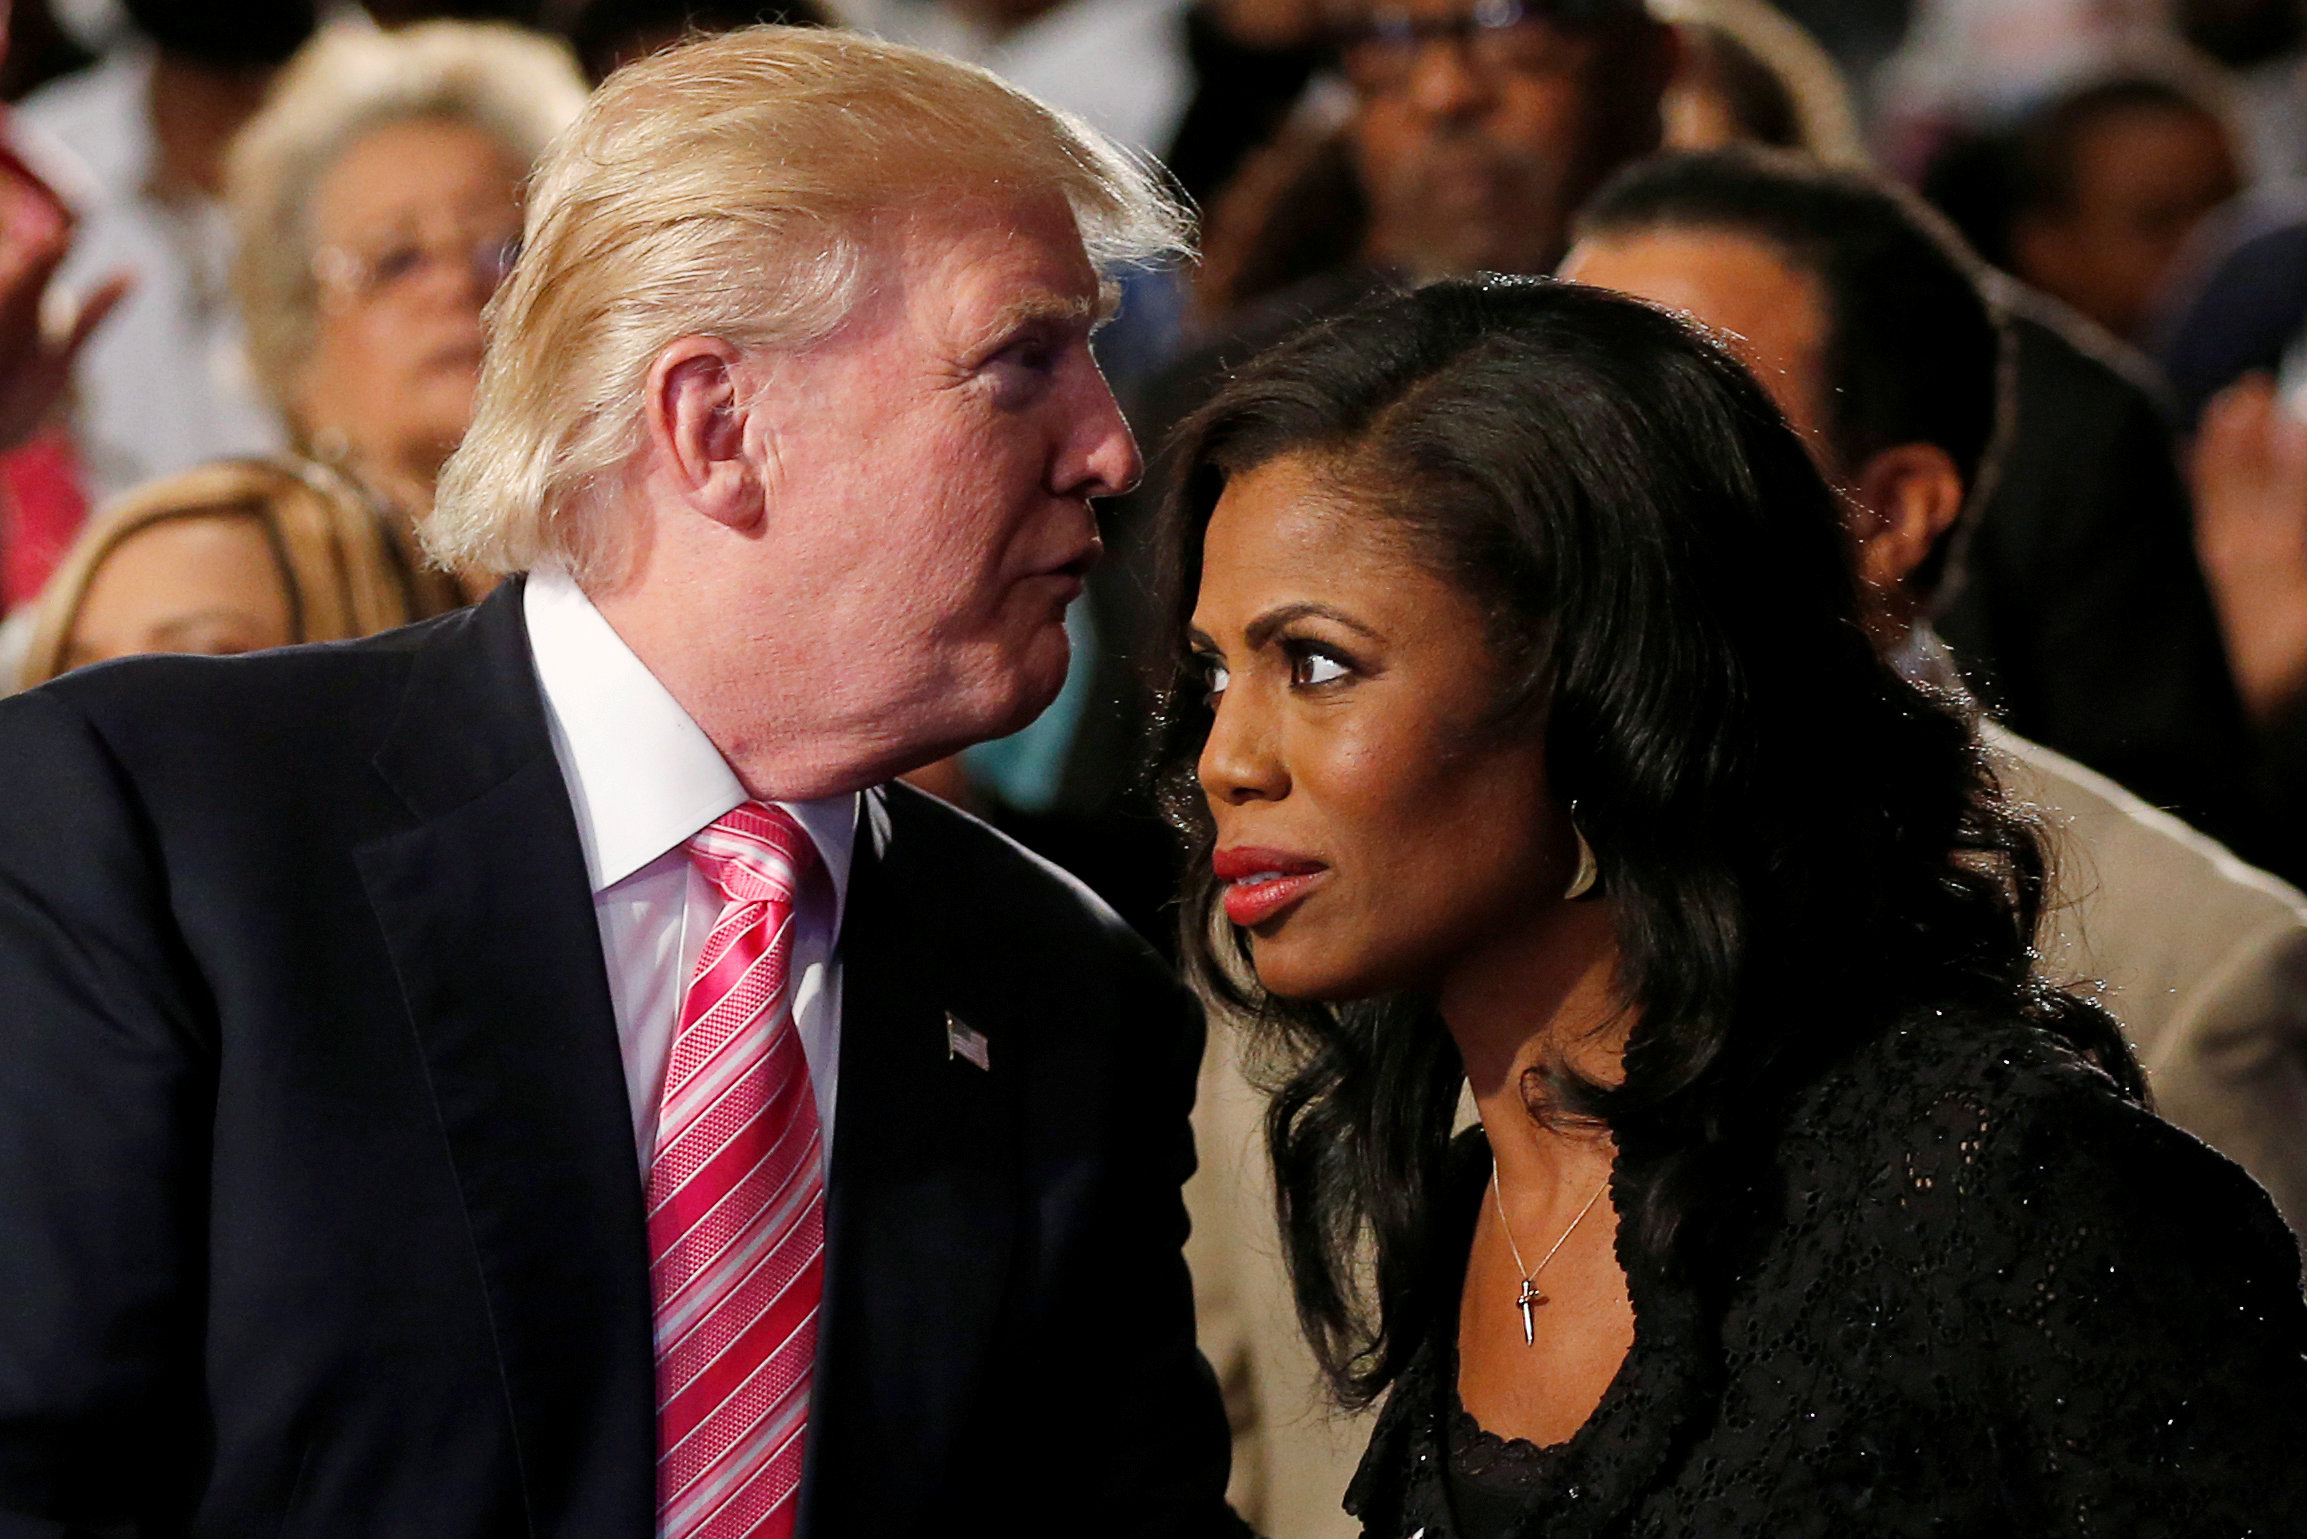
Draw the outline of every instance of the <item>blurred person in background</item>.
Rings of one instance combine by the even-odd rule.
[[[2009,194],[2000,229],[1976,243],[2015,276],[2128,341],[2138,342],[2176,270],[2181,252],[2206,217],[2243,190],[2246,175],[2228,124],[2199,91],[2164,75],[2126,74],[2089,81],[2062,93],[2031,113],[2011,136]]]
[[[1863,96],[1869,96],[1876,68],[1898,48],[1910,27],[1917,0],[1778,0],[1778,8],[1820,43]]]
[[[2182,423],[2192,427],[2212,398],[2250,374],[2283,372],[2288,386],[2300,382],[2307,359],[2307,186],[2295,179],[2257,186],[2202,222],[2150,331],[2149,343],[2174,392]]]
[[[1959,691],[1959,674],[1927,620],[1994,467],[2002,342],[1972,257],[1938,219],[1889,187],[1775,156],[1726,154],[1660,159],[1631,170],[1591,205],[1563,276],[1632,294],[1686,314],[1722,334],[1786,413],[1847,508],[1872,634],[1886,656],[1920,684]],[[2307,899],[2102,777],[1987,720],[1981,726],[2007,790],[2045,813],[2054,856],[2038,971],[2062,987],[2106,985],[2101,1000],[2121,1019],[2163,1114],[2239,1162],[2267,1187],[2294,1230],[2307,1230]]]
[[[62,198],[16,151],[12,127],[0,135],[0,615],[35,596],[85,516],[86,502],[77,455],[60,412],[79,353],[126,292],[129,280],[119,274],[90,291],[72,296],[55,281],[76,236],[76,220]],[[15,62],[19,10],[0,0],[0,58]],[[0,673],[6,673],[11,643],[23,640],[23,631],[0,628]]]
[[[1112,558],[1091,583],[1091,612],[1101,644],[1081,721],[1064,769],[1065,802],[1097,813],[1123,806],[1127,822],[1155,826],[1133,786],[1150,699],[1143,672],[1154,618],[1146,612],[1160,447],[1173,427],[1205,401],[1228,369],[1302,324],[1391,281],[1475,270],[1543,273],[1567,246],[1571,214],[1611,171],[1661,142],[1660,103],[1676,71],[1676,34],[1636,0],[1413,0],[1405,6],[1389,0],[1334,19],[1332,35],[1351,94],[1343,124],[1289,127],[1248,161],[1208,220],[1198,302],[1206,313],[1202,344],[1123,397],[1157,467],[1137,494],[1118,501],[1106,522]]]
[[[425,565],[403,525],[385,517],[357,487],[319,465],[301,461],[244,460],[217,462],[159,478],[120,500],[87,525],[47,592],[20,682],[30,688],[73,668],[117,657],[153,653],[234,654],[297,643],[351,639],[443,613],[464,601],[452,580]]]
[[[2307,170],[2307,7],[2298,0],[2173,0],[2174,18],[2180,35],[2189,45],[2229,71],[2229,89],[2247,161],[2256,179],[2271,180],[2293,177]]]
[[[1633,5],[1577,0],[1575,22],[1539,9],[1454,9],[1426,0],[1426,12],[1364,11],[1346,34],[1342,57],[1355,94],[1346,126],[1316,144],[1245,170],[1241,187],[1214,212],[1207,242],[1216,339],[1139,394],[1132,418],[1149,444],[1206,399],[1227,366],[1386,277],[1427,277],[1457,264],[1512,272],[1567,248],[1567,222],[1599,180],[1655,146],[1677,52],[1671,30]],[[2014,284],[1996,293],[2017,331],[2015,436],[1980,522],[1964,584],[1941,618],[1989,708],[2018,731],[2077,759],[2252,853],[2246,734],[2213,612],[2192,552],[2190,506],[2150,371]],[[1146,622],[1121,612],[1134,590],[1121,579],[1132,563],[1127,526],[1116,530],[1121,559],[1103,581],[1098,619],[1106,637],[1142,638]],[[1109,664],[1093,694],[1093,720],[1136,721],[1131,668]],[[1098,730],[1085,723],[1077,779],[1096,784]]]
[[[62,23],[52,0],[15,0],[6,7],[8,43],[5,58],[0,60],[0,100],[14,103],[49,81],[95,63],[95,53]]]
[[[1192,94],[1193,77],[1185,49],[1184,15],[1189,0],[842,0],[832,7],[838,20],[861,30],[974,63],[1068,111],[1141,154],[1160,156],[1174,138]]]
[[[568,41],[588,81],[596,85],[617,68],[695,35],[733,30],[754,24],[827,25],[830,18],[813,0],[790,0],[768,5],[759,0],[564,0],[544,7],[540,23]]]
[[[2001,128],[2071,82],[2129,65],[2169,62],[2180,50],[2171,28],[2168,0],[1916,0],[1911,24],[1896,54],[1884,63],[1876,91],[1875,132],[1883,160],[1897,175],[1916,177],[1950,135],[1968,130]]]
[[[73,373],[75,441],[90,490],[102,497],[152,477],[222,455],[269,451],[284,442],[281,427],[247,371],[238,314],[229,294],[232,232],[221,202],[227,145],[260,105],[276,69],[313,33],[314,0],[125,0],[136,37],[96,65],[34,91],[17,109],[28,156],[60,189],[79,217],[79,239],[58,277],[63,284],[89,290],[125,271],[135,286],[112,320],[85,348]]]
[[[2307,811],[2299,792],[2307,780],[2307,421],[2295,362],[2282,376],[2250,372],[2212,398],[2203,412],[2191,456],[2199,548],[2218,605],[2236,677],[2259,734],[2255,771],[2273,841],[2296,865],[2307,868]]]
[[[1869,159],[1852,96],[1836,63],[1805,30],[1765,0],[1654,0],[1652,12],[1676,24],[1682,39],[1681,61],[1663,106],[1665,145],[1672,149],[1701,150],[1746,143],[1800,151],[1826,164],[1863,166]]]
[[[240,250],[234,274],[257,380],[284,417],[294,448],[347,474],[409,521],[430,512],[438,473],[470,422],[481,361],[481,311],[509,269],[521,237],[523,182],[547,143],[582,107],[586,90],[564,45],[493,23],[427,22],[392,32],[345,24],[329,28],[292,62],[272,96],[231,150],[228,189]]]

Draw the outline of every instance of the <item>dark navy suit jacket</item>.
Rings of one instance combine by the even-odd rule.
[[[480,608],[367,641],[229,659],[143,659],[90,670],[0,704],[0,1534],[647,1538],[654,1530],[654,1386],[643,1203],[611,1005],[574,819],[551,747],[514,583]],[[1227,1428],[1195,1344],[1181,1245],[1199,1016],[1151,956],[1081,887],[942,804],[896,786],[868,795],[845,924],[841,1107],[829,1176],[827,1276],[800,1524],[815,1539],[957,1534],[1226,1534]],[[949,1011],[987,1039],[988,1068],[949,1051]]]

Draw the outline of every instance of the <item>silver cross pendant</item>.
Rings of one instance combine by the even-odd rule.
[[[1522,1280],[1518,1298],[1516,1302],[1521,1314],[1526,1346],[1534,1345],[1534,1307],[1548,1302],[1547,1296],[1539,1289],[1533,1279],[1526,1277]]]

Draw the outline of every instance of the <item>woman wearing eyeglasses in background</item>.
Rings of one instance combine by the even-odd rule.
[[[1837,509],[1770,401],[1723,353],[1660,313],[1592,289],[1493,280],[1376,300],[1253,361],[1187,429],[1173,529],[1190,666],[1172,717],[1173,805],[1202,855],[1188,898],[1184,949],[1203,989],[1251,1032],[1275,1084],[1267,1131],[1300,1317],[1343,1402],[1387,1401],[1347,1503],[1374,1536],[2275,1533],[2307,1511],[2307,1317],[2292,1238],[2246,1176],[2145,1110],[2141,1075],[2108,1016],[2029,973],[2044,863],[2031,823],[1999,794],[1965,720],[1879,663],[1859,621]],[[1482,1125],[1452,1139],[1461,1087],[1469,1082]]]
[[[287,420],[297,449],[346,473],[407,520],[429,513],[437,472],[469,424],[481,350],[480,312],[509,266],[521,236],[521,185],[547,141],[581,109],[586,89],[565,46],[506,27],[437,21],[388,32],[349,24],[328,29],[298,54],[230,154],[227,189],[240,246],[235,279],[256,374]]]

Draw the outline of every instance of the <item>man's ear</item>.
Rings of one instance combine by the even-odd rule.
[[[740,379],[741,353],[728,342],[710,336],[687,336],[668,344],[652,362],[646,381],[644,407],[656,472],[680,498],[705,516],[736,530],[758,525],[766,510],[759,472],[746,453],[747,398]]]
[[[1856,537],[1860,574],[1869,587],[1886,592],[1900,589],[1910,575],[1926,560],[1962,512],[1966,489],[1958,468],[1945,450],[1934,444],[1914,442],[1888,448],[1867,459],[1851,486],[1861,506]]]

